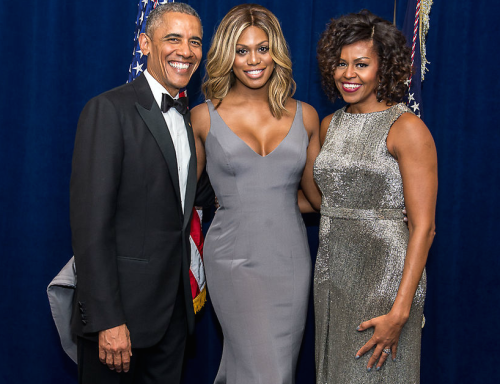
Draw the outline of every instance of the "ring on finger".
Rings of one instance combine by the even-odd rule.
[[[384,351],[383,352],[386,354],[391,354],[391,349],[390,348],[386,348],[382,350]]]

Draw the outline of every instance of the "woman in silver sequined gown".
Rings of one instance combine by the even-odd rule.
[[[332,100],[339,95],[349,104],[323,120],[321,130],[322,149],[315,163],[314,175],[323,195],[321,210],[320,243],[315,270],[314,282],[317,382],[323,384],[385,383],[400,384],[419,383],[421,330],[425,292],[425,264],[434,233],[434,217],[437,187],[437,163],[434,142],[424,123],[401,103],[410,66],[408,52],[404,45],[404,38],[391,24],[365,11],[359,14],[345,16],[331,22],[319,42],[318,55],[325,91]],[[408,228],[403,221],[402,209],[406,206],[408,216]]]

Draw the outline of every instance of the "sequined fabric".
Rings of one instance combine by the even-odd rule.
[[[404,206],[403,187],[398,164],[387,150],[386,139],[390,128],[397,118],[410,110],[403,104],[398,104],[384,111],[365,114],[350,114],[345,111],[345,107],[335,113],[329,126],[325,142],[314,166],[314,176],[323,194],[321,213],[319,249],[315,268],[314,287],[314,296],[316,327],[316,363],[318,384],[366,384],[379,383],[404,384],[419,383],[421,326],[425,296],[425,270],[413,301],[409,320],[405,325],[400,336],[396,362],[388,359],[380,371],[367,372],[366,366],[372,351],[355,361],[356,352],[372,337],[373,329],[362,332],[356,331],[356,327],[362,322],[389,312],[396,297],[403,269],[409,235],[402,212]]]

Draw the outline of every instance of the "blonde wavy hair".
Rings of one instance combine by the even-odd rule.
[[[273,116],[280,119],[286,110],[285,105],[287,101],[295,92],[296,84],[292,77],[292,66],[287,45],[278,19],[266,8],[256,4],[242,4],[232,8],[220,23],[214,36],[207,56],[205,81],[201,87],[206,99],[224,99],[235,82],[235,76],[231,71],[235,58],[237,41],[244,30],[251,26],[259,27],[267,34],[269,41],[269,52],[275,64],[275,68],[269,81],[269,107]]]

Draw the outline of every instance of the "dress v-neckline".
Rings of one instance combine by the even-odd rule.
[[[237,134],[233,131],[214,107],[214,110],[217,114],[223,123],[226,128],[253,153],[263,159],[267,158],[277,150],[287,138],[289,136],[292,129],[295,123],[296,118],[297,118],[299,106],[298,102],[297,100],[297,104],[295,114],[291,125],[286,134],[276,147],[271,150],[270,152],[265,155],[264,156],[258,153],[244,140]],[[212,105],[213,107],[213,102]]]

